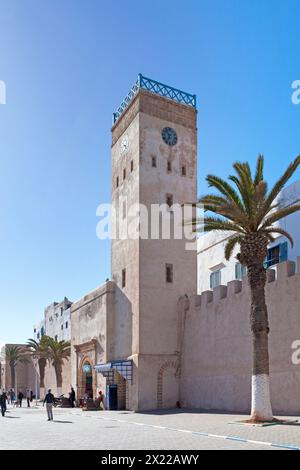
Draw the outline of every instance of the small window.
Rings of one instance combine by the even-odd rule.
[[[173,162],[169,161],[167,163],[167,171],[170,172],[172,171],[172,163]]]
[[[247,271],[246,267],[242,265],[240,264],[242,263],[236,263],[235,268],[235,276],[236,280],[240,280],[246,275]]]
[[[186,167],[184,164],[181,169],[182,176],[186,176]]]
[[[134,166],[133,160],[131,160],[131,172],[133,172]]]
[[[151,158],[152,163],[152,167],[156,168],[157,166],[157,160],[155,156],[152,156],[152,160]]]
[[[55,339],[56,342],[58,340],[58,336],[56,334],[54,339]]]
[[[173,265],[171,264],[166,264],[166,282],[168,283],[172,283],[173,281]]]
[[[127,179],[126,178],[126,170],[124,167],[123,172],[123,180]]]
[[[40,333],[38,331],[37,335],[37,339],[41,338],[40,337]]]
[[[219,270],[211,273],[210,278],[210,288],[213,289],[218,286],[221,285],[221,270]]]
[[[166,197],[166,204],[167,204],[169,208],[173,206],[173,195],[171,194],[167,194]]]
[[[122,212],[122,216],[124,220],[126,217],[126,201],[123,201]]]
[[[288,246],[287,241],[283,243],[275,246],[268,249],[268,255],[266,259],[264,264],[265,268],[268,268],[284,261],[287,261],[288,257]]]
[[[34,333],[36,333],[36,328],[34,328]]]
[[[123,289],[126,285],[126,269],[123,269],[122,272],[122,287]]]
[[[61,326],[61,330],[63,330],[63,323]]]
[[[116,186],[118,189],[119,185],[119,177],[116,177]]]
[[[65,324],[65,328],[68,329],[68,320]]]
[[[60,312],[61,310],[61,315],[63,315],[63,307],[61,307]]]

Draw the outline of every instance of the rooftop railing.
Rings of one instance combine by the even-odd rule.
[[[129,92],[116,111],[113,115],[113,122],[115,124],[140,89],[144,89],[153,93],[170,99],[179,103],[185,104],[194,108],[196,108],[196,95],[190,94],[178,89],[169,86],[149,78],[145,77],[141,74],[139,74],[137,79],[133,86]]]

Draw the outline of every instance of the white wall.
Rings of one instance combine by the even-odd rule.
[[[62,340],[69,341],[71,340],[71,306],[72,304],[66,297],[62,302],[58,303],[54,302],[45,309],[44,314],[44,319],[38,324],[34,326],[34,340],[40,340],[42,335],[41,331],[43,327],[44,334],[53,338],[57,336],[57,340],[60,341]]]

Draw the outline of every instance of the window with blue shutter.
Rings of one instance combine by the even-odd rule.
[[[247,268],[240,263],[236,263],[235,266],[235,278],[236,280],[240,280],[245,276],[247,272]]]
[[[221,285],[221,270],[219,270],[211,273],[210,278],[210,288],[212,289],[220,285]]]
[[[264,264],[265,268],[268,268],[281,262],[286,261],[287,261],[288,257],[288,245],[287,241],[277,245],[273,247],[268,249],[268,255],[266,259]]]
[[[281,244],[280,245],[280,253],[279,258],[280,256],[280,262],[282,262],[287,261],[288,257],[288,244],[289,243],[285,242]]]

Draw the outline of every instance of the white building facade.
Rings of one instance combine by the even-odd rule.
[[[36,325],[34,327],[34,338],[37,342],[45,335],[49,336],[53,338],[58,341],[70,341],[71,337],[71,308],[72,302],[65,297],[62,302],[54,302],[45,308],[44,315],[44,319]]]

